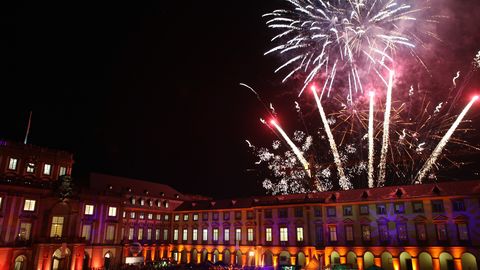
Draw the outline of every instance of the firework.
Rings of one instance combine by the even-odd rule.
[[[386,104],[385,109],[384,118],[383,137],[380,160],[379,171],[378,181],[377,186],[383,186],[385,181],[386,167],[386,161],[389,143],[390,122],[391,120],[390,116],[391,114],[392,95],[393,81],[394,72],[390,70],[389,74],[389,78],[387,88]]]
[[[368,142],[369,146],[368,151],[368,184],[369,188],[373,188],[374,186],[374,181],[373,177],[374,171],[374,93],[372,90],[369,94],[369,111],[368,132]]]

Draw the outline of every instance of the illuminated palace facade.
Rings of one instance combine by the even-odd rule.
[[[0,141],[0,270],[117,269],[124,263],[155,263],[166,259],[177,264],[212,262],[222,262],[239,266],[290,267],[294,266],[304,269],[320,269],[337,264],[347,264],[357,269],[367,269],[374,265],[390,270],[477,269],[480,252],[480,181],[448,182],[431,184],[279,196],[267,196],[225,200],[216,200],[196,195],[185,195],[166,185],[100,174],[90,174],[88,187],[71,186],[70,176],[74,158],[69,153],[33,146]]]

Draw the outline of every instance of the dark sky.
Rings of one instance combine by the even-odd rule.
[[[250,139],[261,143],[272,139],[271,133],[259,124],[258,118],[264,115],[262,108],[250,92],[238,86],[240,82],[251,84],[267,99],[278,100],[279,76],[272,74],[278,59],[262,55],[271,45],[269,41],[273,34],[266,28],[261,15],[277,7],[279,0],[206,1],[132,1],[125,3],[101,1],[89,2],[60,1],[56,2],[17,2],[15,6],[2,8],[2,34],[0,65],[1,90],[0,101],[0,137],[18,141],[23,140],[29,110],[34,111],[30,140],[32,144],[68,150],[75,154],[75,175],[79,181],[90,171],[94,171],[161,182],[171,185],[182,192],[203,194],[218,197],[234,197],[263,193],[259,178],[251,170],[254,160],[243,140]],[[474,52],[480,48],[477,22],[480,15],[477,0],[443,1],[451,17],[449,22],[441,25],[443,34],[455,33],[458,38],[443,45],[451,55],[440,57],[450,64],[444,69],[453,70],[456,66],[467,63]]]

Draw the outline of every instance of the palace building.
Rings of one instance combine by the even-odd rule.
[[[169,186],[158,183],[94,173],[90,175],[88,187],[75,186],[70,177],[73,164],[73,155],[66,152],[0,140],[0,270],[51,270],[118,269],[125,264],[154,264],[167,261],[176,264],[214,263],[219,262],[239,266],[293,269],[323,269],[338,264],[347,264],[354,269],[367,269],[375,265],[387,270],[477,270],[480,254],[480,180],[325,192],[306,194],[267,196],[222,200],[195,195],[182,194]]]

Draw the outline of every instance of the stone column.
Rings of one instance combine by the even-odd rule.
[[[375,256],[374,259],[374,264],[379,267],[381,267],[381,262],[382,264],[381,260],[381,257],[379,257]],[[415,267],[414,270],[416,270]]]
[[[398,257],[393,257],[392,260],[392,262],[394,270],[400,270],[400,261]]]
[[[363,257],[359,256],[357,258],[357,262],[358,268],[359,270],[363,270],[364,268],[363,261]]]
[[[461,270],[463,269],[462,266],[461,258],[454,258],[454,260],[455,270]]]
[[[432,258],[432,262],[433,270],[440,270],[440,262],[439,258]]]
[[[346,256],[340,256],[340,262],[341,264],[345,264],[346,262]]]
[[[422,270],[420,269],[419,268],[419,259],[417,257],[413,257],[411,258],[413,270]]]

